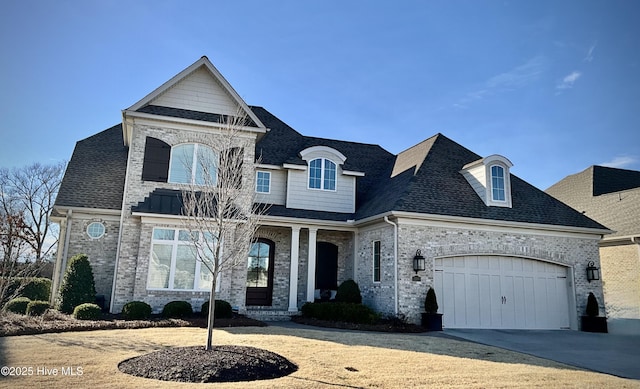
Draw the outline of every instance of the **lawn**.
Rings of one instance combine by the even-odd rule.
[[[219,344],[239,345],[263,348],[282,355],[298,365],[299,369],[289,376],[272,380],[251,382],[251,388],[267,388],[280,387],[301,388],[360,387],[371,388],[442,387],[446,388],[489,387],[640,387],[640,382],[582,370],[530,356],[482,345],[440,337],[423,335],[343,331],[310,327],[298,328],[270,327],[239,327],[214,330],[214,343]],[[122,329],[0,337],[0,364],[17,367],[32,367],[33,373],[27,376],[0,378],[0,387],[16,387],[175,388],[207,387],[224,388],[247,388],[247,382],[227,384],[189,384],[165,382],[133,377],[120,372],[117,366],[122,360],[167,347],[204,345],[207,330],[191,327],[168,328]]]

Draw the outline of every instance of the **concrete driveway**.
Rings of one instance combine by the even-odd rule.
[[[581,368],[621,377],[640,380],[640,335],[618,335],[582,332],[567,330],[491,330],[469,329],[445,329],[444,334],[452,337],[523,353]]]

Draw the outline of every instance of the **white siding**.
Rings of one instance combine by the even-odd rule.
[[[202,67],[178,83],[156,98],[151,104],[156,105],[212,113],[232,115],[236,113],[236,105],[234,101],[218,81],[203,67]]]
[[[337,166],[336,191],[313,189],[308,189],[308,174],[307,170],[289,170],[288,182],[287,205],[288,208],[350,213],[355,212],[355,186],[356,178],[352,176],[343,176],[341,167]]]
[[[270,179],[270,193],[268,194],[256,193],[256,200],[262,203],[280,205],[285,205],[286,197],[287,172],[283,170],[266,170],[258,169],[262,171],[267,171],[271,173]]]
[[[481,164],[475,167],[468,170],[464,170],[462,173],[465,178],[469,183],[481,199],[486,203],[487,194],[486,193],[486,169],[485,165]]]

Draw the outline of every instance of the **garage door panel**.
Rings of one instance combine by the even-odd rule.
[[[538,329],[569,328],[569,311],[567,275],[566,267],[525,258],[490,256],[467,256],[436,259],[435,286],[442,304],[440,312],[444,313],[444,326],[452,328],[503,328]]]

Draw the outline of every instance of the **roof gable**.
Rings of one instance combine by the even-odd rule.
[[[150,105],[211,114],[237,116],[238,112],[244,113],[257,127],[266,128],[262,123],[228,82],[209,60],[205,55],[193,64],[179,73],[123,112],[137,112],[146,106]]]

